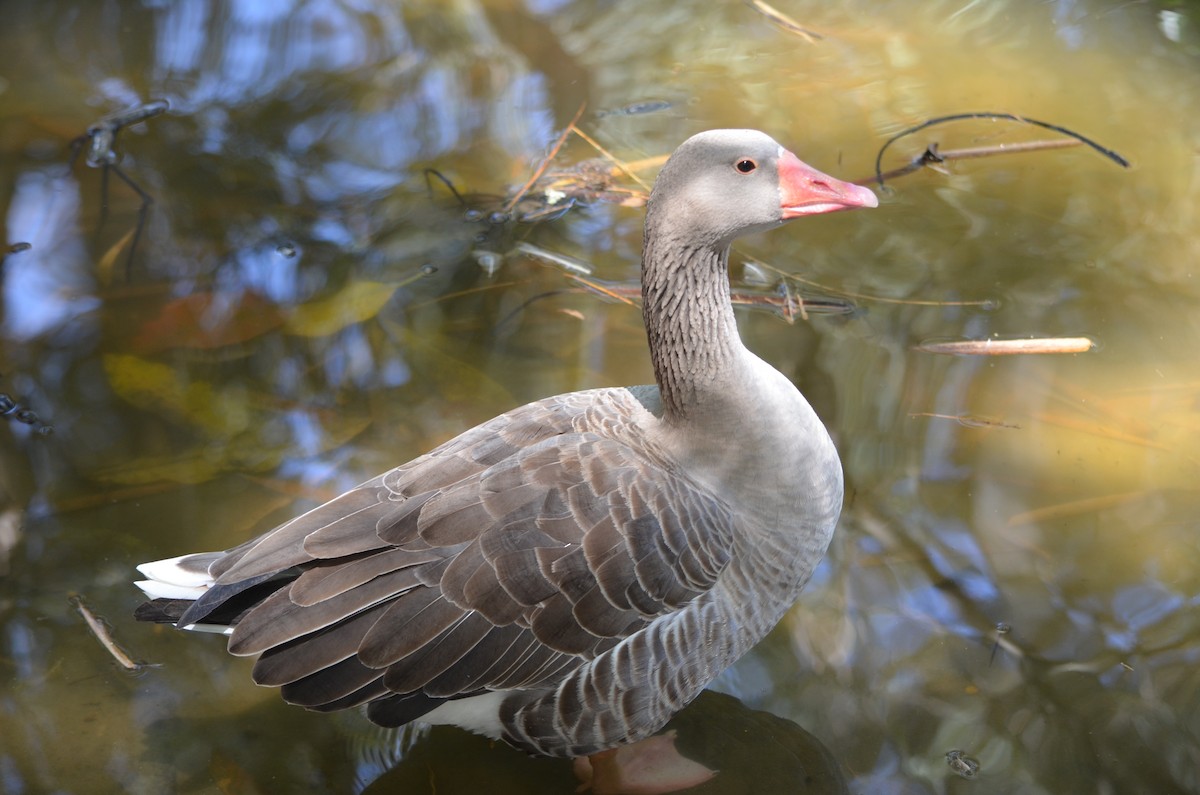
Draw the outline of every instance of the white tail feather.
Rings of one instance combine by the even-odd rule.
[[[177,627],[181,630],[225,635],[227,636],[232,635],[235,627],[220,625],[197,623]]]
[[[149,599],[184,599],[194,601],[206,592],[207,587],[197,587],[183,586],[151,579],[139,581],[134,583]]]
[[[213,578],[208,572],[208,567],[216,556],[212,553],[201,553],[181,556],[144,563],[137,566],[137,570],[149,579],[134,583],[150,598],[186,599],[196,600],[213,584]]]

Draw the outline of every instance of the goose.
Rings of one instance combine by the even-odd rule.
[[[593,389],[549,397],[506,412],[256,538],[223,552],[197,553],[139,565],[146,601],[134,615],[186,629],[224,632],[232,655],[257,656],[251,675],[257,684],[279,688],[284,701],[321,712],[364,706],[369,720],[387,727],[416,720],[461,726],[537,755],[586,756],[650,736],[770,631],[794,602],[830,543],[844,498],[841,464],[827,430],[794,384],[743,346],[730,301],[727,261],[732,240],[800,217],[859,207],[877,207],[875,194],[812,169],[766,134],[751,130],[713,130],[690,137],[671,155],[655,181],[646,210],[642,278],[643,312],[656,385]]]

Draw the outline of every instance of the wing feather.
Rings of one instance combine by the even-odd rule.
[[[465,611],[444,598],[436,588],[415,588],[394,601],[362,640],[358,650],[358,657],[369,667],[379,669],[395,664],[433,640],[440,633],[464,615]]]
[[[344,696],[320,704],[307,706],[308,709],[321,712],[330,712],[357,707],[387,696],[391,693],[384,685],[382,675],[358,689]]]
[[[280,690],[283,698],[289,703],[307,707],[316,707],[350,697],[381,678],[383,673],[364,665],[355,657],[350,657],[342,661],[294,682],[283,685]]]
[[[504,658],[518,641],[528,640],[528,634],[525,628],[514,625],[500,627],[494,626],[452,667],[443,672],[425,685],[423,690],[431,696],[451,696],[477,690],[499,660]]]
[[[277,572],[312,561],[314,557],[305,548],[305,538],[313,533],[326,528],[335,528],[330,535],[337,535],[337,529],[356,532],[360,526],[358,519],[361,513],[375,509],[386,499],[386,491],[379,488],[380,478],[375,478],[355,488],[264,535],[240,557],[239,561],[219,576],[218,583],[228,583],[252,578],[264,574]],[[382,546],[374,532],[351,539],[356,542],[351,548],[340,549],[338,555],[346,555]]]
[[[297,605],[290,597],[290,587],[278,590],[247,614],[235,627],[228,646],[230,653],[241,656],[259,653],[320,630],[415,587],[419,567],[409,567],[380,576],[361,586],[348,590],[318,604],[310,606]]]
[[[289,596],[294,603],[301,606],[311,606],[332,598],[341,593],[368,582],[378,576],[413,566],[436,561],[445,557],[432,551],[418,552],[395,548],[367,553],[363,557],[319,562],[305,571],[292,583]]]
[[[468,613],[439,634],[436,638],[402,660],[388,668],[384,676],[384,683],[392,692],[407,693],[421,689],[456,664],[489,633],[493,626],[488,620],[478,613]]]
[[[287,644],[270,648],[261,655],[253,667],[252,677],[257,684],[265,686],[279,686],[300,680],[355,655],[362,639],[387,608],[388,603],[381,603],[317,634],[306,636]]]

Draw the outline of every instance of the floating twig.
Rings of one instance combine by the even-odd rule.
[[[747,262],[771,271],[789,281],[807,285],[831,294],[848,298],[883,303],[922,306],[975,306],[990,310],[998,308],[998,302],[993,299],[986,299],[961,301],[927,300],[883,297],[828,287],[818,282],[789,273],[753,257],[743,256],[742,258]],[[811,298],[806,303],[812,305]]]
[[[527,242],[516,243],[515,250],[530,257],[550,263],[571,274],[583,276],[590,276],[593,271],[589,264],[581,260],[551,251]]]
[[[69,594],[69,600],[82,617],[89,629],[103,647],[121,667],[128,671],[135,672],[151,666],[132,659],[113,639],[108,625],[94,614],[86,605],[82,597],[77,594]]]
[[[970,119],[1008,120],[1040,127],[1066,135],[1081,142],[1126,169],[1131,164],[1124,157],[1086,137],[1061,126],[1011,113],[987,112],[971,112],[937,117],[910,128],[904,130],[888,139],[881,147],[876,157],[875,168],[876,181],[880,187],[884,187],[884,178],[881,165],[884,153],[895,141],[929,127],[947,122]]]
[[[1066,338],[996,339],[951,341],[945,342],[930,342],[913,346],[913,350],[929,353],[953,355],[994,355],[1049,354],[1080,353],[1090,351],[1096,344],[1088,337]]]
[[[774,24],[784,30],[796,34],[812,45],[823,39],[822,35],[805,28],[793,19],[762,0],[747,0],[746,4],[761,14]]]

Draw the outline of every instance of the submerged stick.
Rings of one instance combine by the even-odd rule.
[[[989,428],[1020,429],[1019,425],[966,414],[960,415],[953,415],[930,412],[912,412],[907,415],[911,418],[927,418],[951,420],[956,422],[964,427],[973,428]]]
[[[1011,516],[1006,524],[1010,527],[1073,517],[1115,508],[1137,500],[1153,496],[1154,492],[1147,490],[1143,490],[1072,500],[1029,510]]]
[[[878,179],[891,180],[928,167],[943,173],[942,169],[936,168],[935,164],[960,160],[1055,149],[1072,148],[1084,145],[1080,140],[1069,139],[1044,139],[1032,141],[1001,144],[991,146],[941,150],[936,143],[930,144],[925,151],[911,160],[908,164],[873,177],[854,180],[855,184],[868,185]]]
[[[128,671],[140,671],[148,665],[135,661],[115,642],[107,625],[88,608],[79,594],[71,594],[68,599],[82,617],[86,625],[103,647],[121,667]]]

